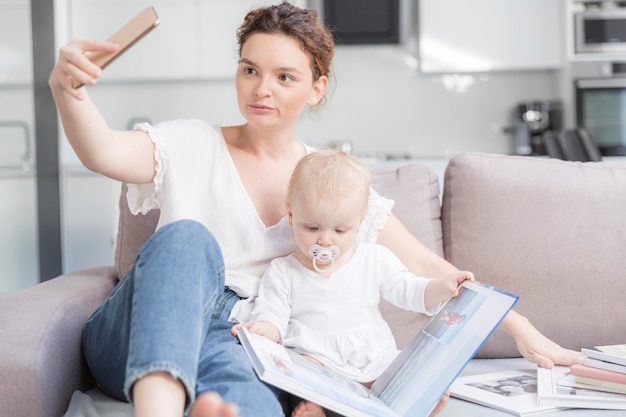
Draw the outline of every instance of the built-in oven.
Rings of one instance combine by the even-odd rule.
[[[576,53],[605,53],[610,54],[615,53],[626,52],[626,8],[620,7],[612,7],[614,8],[588,10],[580,11],[574,14],[574,23],[575,49]]]
[[[581,79],[575,80],[576,112],[576,121],[577,125],[585,128],[590,132],[601,151],[602,155],[610,156],[617,155],[626,155],[626,77],[614,76],[615,77]]]

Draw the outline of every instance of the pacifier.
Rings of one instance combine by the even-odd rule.
[[[314,244],[309,247],[308,251],[308,255],[312,258],[313,264],[314,269],[318,272],[322,273],[327,272],[333,269],[334,265],[335,258],[340,255],[340,249],[336,246],[324,247],[317,244]],[[325,269],[322,269],[317,266],[318,262],[324,265],[330,263],[330,266]]]

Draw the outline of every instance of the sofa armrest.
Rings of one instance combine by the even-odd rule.
[[[76,390],[85,390],[94,385],[82,355],[82,330],[87,319],[104,300],[118,281],[113,267],[100,267],[70,273],[0,298],[0,390],[3,399],[0,403],[0,415],[14,417],[61,416],[67,408],[72,393]]]

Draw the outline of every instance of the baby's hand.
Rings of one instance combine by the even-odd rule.
[[[454,297],[458,296],[459,292],[458,288],[462,285],[463,282],[468,280],[473,282],[475,279],[473,273],[466,271],[459,271],[447,276],[444,280],[446,281],[452,286],[450,295]]]
[[[458,271],[449,275],[444,278],[431,280],[426,287],[424,298],[425,304],[428,309],[432,309],[436,307],[441,303],[445,301],[450,297],[455,297],[459,295],[459,287],[464,281],[468,280],[473,281],[475,276],[470,272],[466,271]]]
[[[237,336],[237,332],[243,327],[246,327],[249,332],[258,334],[267,338],[277,343],[281,342],[280,341],[280,334],[277,328],[271,323],[267,321],[252,321],[242,324],[238,324],[234,325],[231,329],[231,333],[233,336]]]

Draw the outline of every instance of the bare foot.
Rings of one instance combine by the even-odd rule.
[[[199,395],[192,406],[190,413],[190,417],[239,417],[239,411],[237,406],[233,404],[225,403],[224,402],[220,395],[215,392],[206,392]]]
[[[291,417],[326,417],[324,410],[318,405],[308,401],[301,401],[296,407],[292,413]]]

